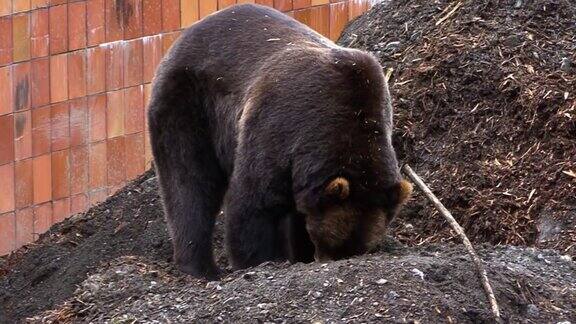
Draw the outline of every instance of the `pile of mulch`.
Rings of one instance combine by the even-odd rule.
[[[523,245],[553,248],[576,256],[576,2],[569,0],[466,0],[459,1],[395,0],[378,5],[348,25],[339,41],[340,45],[372,51],[391,75],[390,83],[395,109],[395,145],[402,160],[412,166],[431,186],[434,191],[476,242]],[[424,209],[425,199],[419,195],[397,223],[396,232],[404,243],[436,242],[453,239],[453,234],[439,216]]]
[[[390,251],[326,264],[269,264],[233,273],[218,282],[202,282],[182,276],[165,262],[153,262],[143,257],[121,257],[105,264],[80,284],[73,297],[54,309],[34,316],[32,322],[52,322],[121,323],[174,322],[183,323],[206,322],[241,323],[249,322],[268,323],[336,323],[383,322],[408,323],[442,322],[453,323],[493,323],[483,291],[470,264],[462,248],[450,244],[441,246],[431,245],[419,248],[397,248]],[[521,248],[490,248],[479,250],[490,269],[489,273],[505,320],[514,323],[555,323],[576,319],[576,263],[551,251],[538,251]]]
[[[517,322],[551,322],[576,319],[574,264],[566,254],[575,255],[576,195],[575,64],[576,6],[563,0],[517,1],[448,1],[396,0],[386,6],[381,4],[349,25],[339,43],[373,51],[391,72],[391,84],[396,110],[396,146],[402,159],[414,166],[477,242],[505,243],[557,248],[560,252],[508,247],[482,248],[497,297],[507,318]],[[453,240],[452,233],[418,193],[396,222],[393,234],[401,241],[376,254],[328,264],[273,264],[231,273],[219,283],[208,283],[184,276],[172,267],[170,241],[167,234],[154,173],[149,171],[105,202],[50,229],[40,240],[0,259],[0,323],[10,323],[27,318],[78,322],[171,321],[282,321],[418,321],[490,322],[484,295],[460,246],[429,243]],[[215,245],[218,264],[228,267],[222,245],[223,214],[217,218]]]

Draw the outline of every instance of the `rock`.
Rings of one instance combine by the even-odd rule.
[[[573,260],[573,258],[569,255],[563,255],[559,258],[563,261],[570,262],[574,261]]]
[[[218,281],[211,281],[206,284],[206,288],[209,289],[215,289],[219,291],[220,290],[222,290],[222,287],[220,286]]]
[[[420,270],[416,268],[413,268],[411,271],[414,275],[419,276],[423,281],[424,279],[424,273]]]
[[[539,310],[537,306],[533,304],[528,304],[526,310],[526,314],[531,317],[535,317],[539,315]]]
[[[392,300],[394,300],[398,298],[399,296],[400,295],[396,292],[392,290],[390,291],[386,294],[386,298]]]
[[[383,285],[387,283],[388,281],[385,279],[379,279],[379,280],[375,282],[379,285]]]
[[[259,303],[261,304],[257,304],[257,307],[264,310],[267,310],[277,305],[276,303]]]

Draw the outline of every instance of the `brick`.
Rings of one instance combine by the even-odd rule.
[[[13,47],[13,62],[24,61],[30,59],[30,13],[23,13],[21,14],[15,15],[12,17]]]
[[[34,195],[33,186],[33,166],[32,159],[28,159],[26,160],[15,162],[15,207],[19,209],[33,205],[33,193]]]
[[[143,13],[143,35],[156,35],[162,31],[162,0],[143,0],[143,5],[142,9]]]
[[[53,6],[49,8],[49,23],[50,45],[50,54],[56,54],[66,52],[68,49],[68,11],[67,13],[68,4]]]
[[[13,43],[12,20],[12,16],[6,17],[0,17],[0,30],[3,30],[0,34],[0,65],[5,65],[13,62]]]
[[[330,30],[330,10],[329,6],[319,6],[311,8],[311,14],[310,27],[315,30],[319,33],[329,38]]]
[[[167,53],[172,45],[180,35],[180,31],[176,31],[178,32],[167,33],[169,34],[163,34],[162,39],[162,43],[164,56]]]
[[[123,8],[119,7],[121,4],[126,3],[123,1],[105,1],[105,10],[106,42],[111,42],[123,39]]]
[[[300,22],[309,26],[311,23],[311,9],[303,9],[299,10],[295,10],[294,13],[294,18]]]
[[[13,211],[15,208],[15,194],[14,171],[14,166],[13,162],[8,164],[0,165],[0,203],[0,213],[3,213]]]
[[[232,6],[236,4],[236,0],[218,0],[218,10],[224,9],[228,7]]]
[[[74,215],[83,212],[88,208],[88,198],[87,194],[83,193],[81,194],[75,195],[71,197],[70,215]]]
[[[106,42],[105,15],[105,0],[87,0],[86,4],[87,12],[87,46],[94,46]]]
[[[293,8],[294,10],[298,9],[302,9],[307,8],[311,6],[311,0],[293,0]]]
[[[124,62],[130,62],[124,65],[124,87],[128,87],[138,85],[142,83],[143,75],[143,44],[142,39],[136,39],[125,43],[124,56]]]
[[[32,58],[43,57],[49,55],[49,40],[50,42],[49,33],[49,18],[48,9],[39,9],[31,12],[31,28],[30,49],[30,53]]]
[[[217,0],[201,0],[203,1],[199,1],[199,10],[200,18],[203,18],[207,16],[212,13],[216,12],[218,7],[218,3]]]
[[[10,115],[6,115],[0,116],[0,165],[8,163],[14,161],[14,117],[11,113]]]
[[[12,12],[12,1],[0,1],[0,16],[10,15]]]
[[[89,129],[88,120],[88,106],[87,99],[84,97],[73,100],[71,100],[69,104],[70,110],[70,146],[74,147],[87,144],[88,142],[88,133]]]
[[[257,4],[266,5],[264,6],[274,7],[274,0],[256,0],[255,3]]]
[[[79,0],[49,0],[50,4],[50,6],[52,6],[64,4],[70,2],[77,1]]]
[[[69,50],[75,50],[85,48],[87,43],[87,22],[86,1],[80,2],[73,2],[68,5],[68,46]]]
[[[126,180],[130,180],[135,178],[139,175],[145,171],[145,163],[144,140],[144,132],[134,134],[125,136],[125,164]]]
[[[124,72],[123,74],[124,66],[124,43],[119,42],[115,43],[107,44],[106,51],[106,86],[107,90],[114,90],[119,89],[123,86],[124,82]]]
[[[199,0],[180,0],[181,16],[180,20],[182,28],[187,27],[191,25],[195,22],[199,20]]]
[[[71,168],[70,181],[70,190],[72,195],[83,193],[88,190],[88,184],[89,178],[88,179],[89,166],[89,151],[87,146],[79,146],[81,147],[76,147],[71,150],[70,165],[74,167]]]
[[[79,51],[68,53],[68,82],[69,88],[68,93],[70,99],[86,96],[86,50],[80,50]]]
[[[106,120],[106,113],[107,99],[106,94],[99,94],[99,95],[88,97],[88,104],[89,140],[91,143],[103,140],[107,137],[106,134],[107,129]]]
[[[89,201],[90,205],[96,205],[106,200],[108,196],[108,189],[106,188],[102,188],[100,189],[94,190],[89,193]]]
[[[110,138],[116,137],[124,135],[124,104],[125,106],[124,90],[119,90],[115,91],[107,92],[106,126],[107,124],[107,137]]]
[[[66,150],[57,151],[52,153],[52,199],[55,200],[66,197],[70,196],[70,152],[67,148]]]
[[[326,4],[330,3],[330,0],[311,0],[311,6],[317,6]]]
[[[86,81],[87,83],[86,88],[87,94],[94,94],[104,92],[106,89],[106,55],[105,57],[106,47],[94,47],[86,50],[86,56],[87,70]]]
[[[150,137],[148,132],[145,132],[144,141],[144,155],[145,165],[145,169],[148,169],[152,167],[153,157],[150,142]]]
[[[52,187],[51,164],[51,154],[46,154],[44,155],[33,158],[33,198],[34,204],[44,203],[42,202],[50,201],[52,197]]]
[[[13,88],[13,79],[12,66],[7,66],[3,67],[0,67],[0,98],[3,98],[0,101],[0,115],[4,115],[13,112],[13,94],[12,96],[13,91],[12,86]]]
[[[25,11],[29,11],[31,6],[30,0],[12,0],[12,9],[13,13],[23,12]]]
[[[115,194],[121,190],[126,185],[126,181],[123,181],[118,184],[114,185],[108,187],[108,195],[111,196]]]
[[[342,31],[346,25],[348,21],[349,14],[348,3],[343,2],[341,3],[335,3],[330,5],[330,36],[329,34],[331,40],[335,41],[339,38]]]
[[[239,4],[243,4],[252,3],[252,4],[256,3],[255,0],[237,0],[238,5]]]
[[[34,207],[34,225],[33,223],[34,231],[34,240],[38,239],[39,235],[43,234],[49,230],[53,223],[53,215],[52,202],[48,202],[41,205]]]
[[[33,208],[29,207],[16,211],[15,215],[16,219],[16,249],[29,243],[33,242],[34,238],[34,231],[33,227],[34,221],[34,217]]]
[[[17,161],[29,158],[32,156],[32,115],[30,109],[25,111],[19,112],[14,114],[14,156],[16,161]]]
[[[50,63],[49,58],[45,57],[31,62],[31,71],[30,86],[31,107],[38,107],[46,105],[50,103]]]
[[[293,9],[292,4],[292,0],[274,0],[274,8],[281,11],[289,11]]]
[[[13,65],[13,101],[14,105],[13,110],[16,111],[30,109],[30,62],[24,62],[22,63]]]
[[[162,23],[163,31],[166,32],[178,30],[180,27],[180,0],[164,0],[162,3]]]
[[[124,129],[126,134],[131,134],[144,131],[144,99],[143,86],[141,85],[125,89],[125,115],[124,119],[125,123]]]
[[[349,10],[349,19],[351,20],[361,15],[364,11],[364,5],[363,1],[351,1],[348,8]]]
[[[51,106],[44,106],[46,107],[37,108],[32,110],[32,150],[33,156],[37,156],[51,151]]]
[[[90,145],[89,158],[89,185],[90,189],[96,189],[105,187],[107,183],[107,145],[106,140],[102,142],[96,143]]]
[[[31,8],[34,9],[39,8],[43,8],[48,7],[49,4],[49,0],[31,0]]]
[[[62,199],[53,201],[53,221],[54,223],[58,223],[64,220],[70,216],[70,212],[71,208],[70,203],[70,198],[66,198]]]
[[[124,136],[114,138],[107,140],[107,145],[108,179],[107,177],[108,186],[117,186],[122,184],[126,180],[126,176],[125,169],[126,171],[125,160],[126,162],[125,153],[125,145]]]
[[[61,54],[59,55],[50,56],[50,98],[52,103],[64,101],[68,99],[68,62],[67,58],[68,54]]]
[[[142,0],[126,0],[127,7],[125,19],[124,24],[124,39],[132,39],[137,38],[142,36],[142,22],[143,18],[142,15]]]
[[[162,59],[163,52],[162,43],[162,39],[161,35],[152,36],[143,38],[143,82],[151,82],[157,67]]]
[[[0,237],[3,237],[0,241],[0,256],[7,254],[14,250],[16,247],[16,235],[15,212],[10,212],[8,213],[0,214]]]
[[[150,98],[151,90],[152,87],[151,84],[146,84],[144,87],[144,100],[145,104],[144,119],[145,136],[144,141],[145,168],[151,167],[151,161],[153,160],[152,155],[150,143],[148,122],[148,118],[147,111]]]
[[[56,151],[68,148],[70,145],[70,133],[69,102],[62,102],[51,106],[51,147],[52,151]]]

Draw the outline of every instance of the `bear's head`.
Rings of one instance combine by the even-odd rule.
[[[402,180],[395,184],[379,191],[372,190],[366,190],[345,177],[337,177],[328,181],[318,194],[318,198],[313,205],[305,207],[306,223],[307,230],[315,248],[315,259],[319,261],[336,260],[368,252],[375,247],[384,234],[389,223],[401,207],[410,197],[412,190],[412,186],[407,180]]]

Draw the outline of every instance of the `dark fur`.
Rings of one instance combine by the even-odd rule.
[[[149,109],[150,137],[169,228],[173,239],[175,263],[184,271],[197,276],[216,277],[218,270],[213,260],[211,240],[214,222],[225,197],[227,247],[233,266],[240,268],[289,257],[291,261],[313,261],[314,249],[335,258],[364,252],[367,248],[363,238],[373,216],[376,210],[384,210],[387,223],[400,203],[400,174],[390,139],[392,127],[390,97],[378,62],[368,53],[338,47],[304,25],[272,9],[256,5],[239,5],[219,12],[188,28],[173,46],[158,68]],[[338,243],[310,239],[319,223],[338,225],[349,216],[359,220],[350,235]],[[341,175],[350,181],[350,197],[344,202],[322,191],[329,181]],[[329,210],[355,211],[335,221],[328,219]]]

